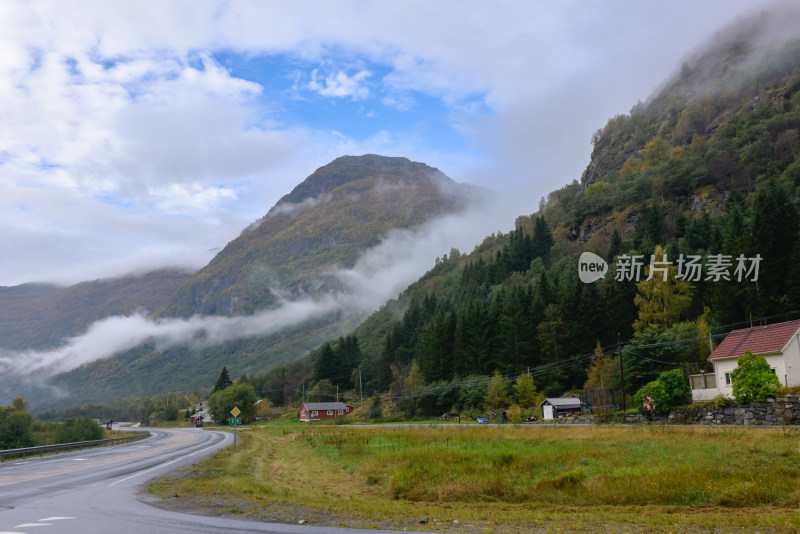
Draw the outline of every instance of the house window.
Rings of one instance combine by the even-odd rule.
[[[339,415],[343,415],[343,411],[342,410],[338,410],[337,414]]]
[[[318,411],[312,411],[312,417],[314,417],[318,416]]]
[[[727,385],[731,385],[732,383],[732,381],[731,376],[729,372],[725,372],[727,373],[724,373],[725,377],[725,384]]]
[[[327,410],[327,415],[333,415],[333,410]]]
[[[771,368],[772,373],[776,375],[777,376],[776,368]]]

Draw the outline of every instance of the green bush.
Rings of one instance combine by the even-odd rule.
[[[737,361],[737,367],[731,372],[733,395],[737,402],[742,403],[756,402],[776,396],[781,387],[779,379],[772,371],[765,358],[746,351],[744,355],[740,356]]]
[[[104,429],[92,419],[88,417],[69,418],[56,427],[55,436],[56,443],[72,443],[76,442],[98,440],[104,437]]]
[[[660,374],[657,380],[663,384],[666,390],[669,400],[670,407],[674,407],[691,403],[692,399],[692,395],[688,380],[680,369],[675,369]]]
[[[641,388],[635,395],[635,401],[639,411],[647,416],[658,415],[665,415],[673,408],[691,402],[691,392],[688,382],[680,369],[674,369],[660,374],[657,380],[650,382]]]
[[[234,383],[223,390],[217,391],[209,398],[209,410],[214,418],[219,423],[226,423],[232,416],[231,412],[234,407],[240,408],[240,416],[243,424],[248,424],[252,422],[255,416],[255,403],[257,399],[253,386],[249,384],[238,383]]]
[[[649,383],[639,389],[635,396],[635,401],[639,411],[649,417],[656,415],[662,415],[669,412],[669,404],[667,400],[667,393],[666,389],[662,383],[657,380]]]
[[[29,447],[35,445],[32,427],[32,419],[29,413],[9,407],[0,408],[0,450]]]

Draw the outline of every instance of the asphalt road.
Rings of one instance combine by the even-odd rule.
[[[54,534],[161,533],[167,534],[190,533],[231,533],[244,532],[341,534],[366,531],[352,529],[261,523],[175,513],[154,508],[137,500],[136,491],[146,481],[170,470],[193,462],[231,444],[231,433],[197,429],[150,429],[151,437],[134,443],[65,453],[22,460],[8,460],[0,465],[0,534],[16,533]]]

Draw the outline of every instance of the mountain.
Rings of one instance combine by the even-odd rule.
[[[165,306],[182,281],[188,277],[189,273],[173,270],[159,270],[145,274],[85,282],[68,287],[45,284],[26,284],[10,287],[0,287],[0,349],[42,349],[56,346],[66,338],[81,334],[94,322],[109,316],[129,315],[140,310],[157,310]]]
[[[285,381],[287,366],[251,380],[260,395],[295,399],[301,379],[308,398],[320,400],[338,390],[341,395],[355,395],[352,369],[357,369],[364,392],[389,392],[407,415],[434,415],[449,411],[457,402],[463,409],[482,410],[491,374],[500,372],[508,383],[529,370],[539,392],[551,396],[613,388],[619,405],[623,388],[629,396],[665,370],[680,368],[688,375],[708,368],[709,334],[720,335],[753,322],[773,322],[800,317],[800,54],[800,9],[785,5],[737,23],[717,33],[708,44],[689,57],[649,99],[612,118],[594,134],[591,161],[580,178],[549,194],[537,213],[518,217],[513,231],[489,236],[470,254],[439,259],[430,271],[352,331],[361,349],[353,359],[352,339],[332,339],[291,368],[293,379]],[[583,251],[598,254],[609,262],[609,273],[591,284],[579,278],[578,259]],[[665,262],[673,281],[646,280],[651,260]],[[674,277],[690,257],[700,260],[700,274],[678,282]],[[638,278],[621,276],[623,262],[636,257],[643,259]],[[623,374],[618,372],[617,351],[622,347]]]
[[[205,268],[183,282],[160,315],[187,316],[197,313],[231,315],[252,313],[259,309],[274,306],[278,297],[294,299],[304,296],[315,296],[343,289],[337,280],[325,272],[334,267],[351,268],[363,251],[378,244],[392,229],[414,228],[435,217],[461,209],[466,205],[468,188],[458,185],[437,169],[400,157],[366,155],[341,157],[318,169],[286,195],[264,216],[227,245]]]
[[[172,277],[171,283],[161,287],[159,299],[126,299],[120,285],[120,294],[95,294],[97,301],[75,298],[47,304],[53,318],[47,325],[58,325],[39,346],[56,343],[64,335],[79,333],[89,322],[113,314],[128,314],[140,306],[152,311],[153,328],[194,328],[187,340],[166,342],[156,333],[141,343],[54,376],[44,387],[27,382],[34,408],[51,408],[57,404],[50,388],[55,387],[61,396],[57,405],[62,406],[173,391],[205,391],[225,365],[238,375],[263,372],[276,363],[298,359],[326,339],[348,332],[364,318],[366,311],[341,307],[308,315],[308,319],[289,322],[281,328],[271,328],[270,321],[280,322],[288,304],[301,301],[309,308],[349,291],[337,278],[336,270],[350,268],[367,251],[381,243],[391,231],[416,228],[440,216],[465,209],[473,192],[470,187],[457,184],[438,170],[406,158],[367,155],[341,157],[315,171],[218,253],[208,265],[195,274]],[[35,314],[58,291],[54,288],[20,287],[8,289],[7,303],[16,294],[15,306],[31,310],[26,332],[13,339],[15,348],[29,348],[32,337],[45,323],[35,321]],[[222,331],[220,342],[204,342],[216,317],[221,320],[251,317],[256,321],[238,336]],[[0,395],[9,397],[24,394],[19,382],[9,375],[0,379]],[[98,283],[88,283],[66,293],[83,296]],[[82,319],[72,324],[73,306],[82,309]],[[254,314],[273,310],[272,320]],[[242,325],[233,320],[226,329],[236,329]],[[142,325],[131,325],[129,335]],[[98,304],[106,298],[106,308]]]

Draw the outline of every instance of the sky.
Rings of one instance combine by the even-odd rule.
[[[371,153],[404,157],[436,167],[456,181],[490,187],[510,195],[517,203],[491,222],[507,232],[517,215],[534,213],[542,196],[578,178],[590,159],[592,134],[612,116],[627,112],[677,69],[685,56],[729,22],[763,6],[751,0],[675,0],[668,2],[600,1],[439,1],[435,2],[289,1],[28,1],[0,0],[0,287],[38,281],[66,284],[169,266],[197,269],[313,171],[339,156]],[[461,242],[478,244],[485,228],[477,228]]]

